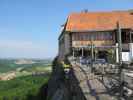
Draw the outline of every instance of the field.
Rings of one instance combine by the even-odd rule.
[[[27,65],[24,61],[24,64],[16,64],[16,60],[9,60],[3,59],[1,60],[0,61],[0,78],[1,76],[0,85],[0,100],[42,100],[41,98],[39,99],[39,96],[38,96],[41,90],[41,87],[43,87],[43,85],[47,84],[48,80],[50,76],[51,70],[51,61],[47,60],[36,60],[32,61],[37,63],[30,63],[32,64],[27,63]]]
[[[26,60],[28,64],[24,63],[24,62],[20,64],[16,64],[16,62],[20,62],[22,60],[20,59],[0,59],[0,73],[3,73],[14,70],[18,68],[25,68],[32,67],[38,65],[36,66],[41,65],[42,66],[43,65],[47,65],[51,64],[51,60],[47,59],[48,60],[41,60],[35,59],[36,60],[33,59],[32,61],[35,62],[37,63],[30,63],[32,64],[28,63],[28,61],[30,61],[32,60],[26,59],[25,58],[25,62]]]

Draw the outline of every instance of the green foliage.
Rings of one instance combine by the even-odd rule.
[[[31,60],[37,63],[29,64],[15,64],[15,61],[18,59],[0,59],[0,72],[2,76],[3,72],[5,76],[6,75],[10,73],[12,71],[16,73],[16,78],[15,78],[11,80],[4,81],[0,81],[0,100],[42,100],[40,95],[43,88],[41,88],[45,85],[43,84],[47,84],[48,81],[51,73],[51,60],[39,60],[41,59],[35,60]],[[41,73],[41,72],[46,74],[31,74],[34,73]],[[43,96],[47,93],[42,92],[44,93]]]
[[[26,76],[17,78],[12,80],[6,81],[0,81],[0,100],[3,100],[1,99],[6,98],[6,100],[14,100],[12,99],[17,98],[16,100],[18,99],[19,100],[26,100],[30,97],[28,96],[32,96],[32,97],[37,95],[41,86],[47,83],[49,78],[49,75],[45,75],[47,76]]]

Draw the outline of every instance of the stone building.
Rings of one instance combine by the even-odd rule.
[[[91,53],[91,48],[94,47],[94,56],[101,58],[106,58],[109,52],[112,52],[115,56],[116,59],[115,59],[118,63],[118,54],[117,50],[118,34],[117,36],[118,30],[118,22],[120,27],[122,36],[122,56],[124,56],[123,59],[124,61],[128,61],[132,59],[131,54],[133,57],[133,47],[132,43],[133,37],[133,12],[129,11],[114,11],[110,12],[87,12],[73,13],[69,15],[63,29],[61,34],[59,37],[59,58],[64,59],[64,57],[67,55],[80,56],[89,56]]]

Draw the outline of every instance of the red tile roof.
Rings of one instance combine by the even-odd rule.
[[[128,11],[115,11],[111,12],[89,12],[85,13],[85,12],[78,13],[74,13],[70,14],[70,16],[68,18],[66,26],[66,31],[94,31],[111,30],[116,29],[117,25],[116,27],[118,21],[119,21],[121,28],[132,28],[133,30],[133,13],[132,13]]]

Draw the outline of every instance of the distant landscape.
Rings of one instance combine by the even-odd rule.
[[[50,76],[51,70],[51,64],[52,60],[50,59],[0,59],[0,100],[33,100],[36,98],[32,99],[31,99],[32,97],[31,96],[35,97],[34,96],[38,95],[39,91],[40,91],[39,89],[45,84],[46,84]]]

